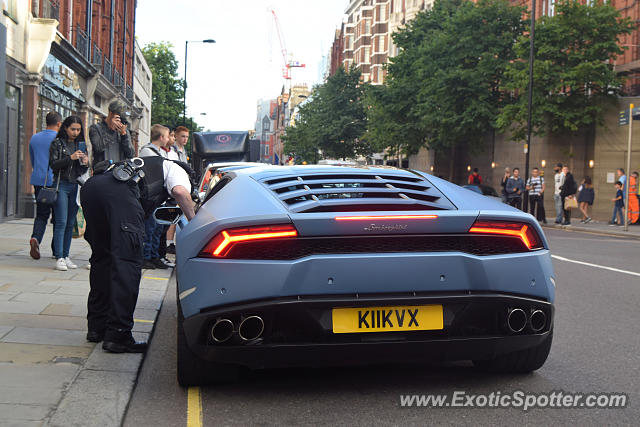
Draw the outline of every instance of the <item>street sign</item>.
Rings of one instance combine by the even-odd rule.
[[[629,109],[625,109],[625,110],[619,112],[618,122],[619,126],[629,125]]]

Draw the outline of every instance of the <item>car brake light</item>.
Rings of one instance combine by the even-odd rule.
[[[534,228],[527,224],[522,223],[518,223],[498,221],[476,221],[469,230],[469,233],[482,234],[488,234],[510,236],[519,238],[529,250],[538,249],[542,247],[541,240]]]
[[[205,247],[200,254],[200,256],[211,257],[224,257],[236,243],[259,240],[297,237],[297,231],[292,224],[281,224],[279,225],[272,225],[247,227],[224,230],[217,234]]]
[[[335,220],[339,221],[350,220],[348,221],[359,220],[399,220],[422,219],[435,219],[439,216],[435,215],[386,215],[384,216],[345,216],[335,217]]]

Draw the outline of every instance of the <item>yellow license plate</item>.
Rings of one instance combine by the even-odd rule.
[[[333,308],[332,313],[333,333],[351,333],[432,330],[443,330],[443,305],[422,305],[420,306],[365,307],[361,308]]]

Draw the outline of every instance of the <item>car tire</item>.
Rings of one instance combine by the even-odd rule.
[[[528,373],[536,370],[543,366],[549,354],[552,342],[553,334],[552,330],[546,339],[537,346],[522,350],[498,356],[495,358],[487,360],[474,360],[473,362],[476,367],[490,372],[505,373]]]
[[[206,361],[199,357],[188,347],[183,325],[183,315],[178,302],[177,337],[177,378],[180,385],[184,387],[205,385],[208,384],[225,383],[237,381],[239,372],[239,368],[237,366]]]

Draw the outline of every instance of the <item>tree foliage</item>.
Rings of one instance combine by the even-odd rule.
[[[616,74],[611,63],[623,50],[618,43],[619,36],[631,32],[633,25],[628,18],[622,19],[620,13],[608,2],[588,6],[573,0],[561,0],[556,3],[554,16],[545,16],[536,22],[534,37],[534,78],[532,110],[532,131],[539,135],[549,132],[575,131],[582,127],[602,122],[602,114],[607,102],[615,100],[622,87],[622,77]],[[504,89],[515,94],[515,103],[505,106],[499,117],[498,124],[504,130],[511,129],[516,140],[525,140],[527,123],[530,38],[528,26],[526,32],[517,40],[516,51],[519,60],[508,65]]]
[[[328,158],[341,159],[370,154],[371,150],[368,144],[361,139],[365,131],[367,119],[364,101],[368,85],[361,82],[361,72],[355,69],[347,71],[340,67],[335,74],[329,77],[325,83],[315,87],[308,101],[301,105],[298,117],[294,126],[287,127],[283,139],[285,143],[284,150],[289,153],[293,153],[300,161],[315,162],[320,158]]]
[[[378,148],[400,143],[406,145],[406,152],[414,152],[425,144],[430,148],[440,150],[464,142],[473,148],[480,145],[488,132],[495,126],[495,120],[506,99],[499,90],[505,69],[515,57],[513,49],[514,41],[523,29],[522,8],[511,6],[507,0],[481,0],[476,3],[466,0],[438,0],[431,10],[418,14],[414,20],[392,37],[401,52],[389,63],[387,83],[384,88],[371,92],[370,127],[367,136]]]
[[[142,48],[143,55],[152,73],[152,101],[151,122],[154,124],[162,124],[174,127],[183,124],[183,107],[184,93],[183,80],[178,78],[178,62],[174,53],[172,44],[167,42],[161,42],[159,43],[150,43]],[[196,130],[201,129],[191,116],[186,121],[186,125]]]

